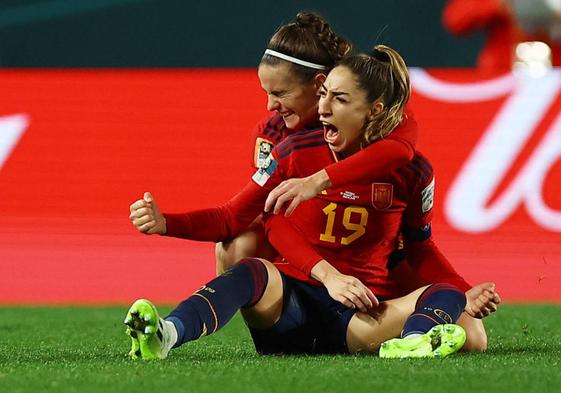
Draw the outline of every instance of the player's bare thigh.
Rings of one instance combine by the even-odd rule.
[[[374,315],[358,312],[354,315],[349,324],[347,331],[347,346],[350,353],[371,352],[377,352],[381,344],[385,341],[392,338],[399,337],[402,329],[407,319],[414,311],[417,300],[427,286],[424,286],[402,297],[381,302],[376,314]]]
[[[221,274],[225,271],[233,266],[240,260],[247,257],[260,257],[271,261],[277,253],[267,240],[264,230],[262,219],[259,217],[243,232],[231,241],[217,243],[215,248],[216,268],[217,275]]]
[[[267,269],[268,277],[268,281],[267,286],[260,300],[251,308],[245,309],[241,309],[241,313],[249,327],[261,329],[265,329],[274,325],[280,318],[283,306],[283,282],[279,271],[272,263],[263,259],[260,259],[264,264]]]

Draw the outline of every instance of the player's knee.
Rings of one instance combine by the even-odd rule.
[[[222,274],[225,271],[233,267],[240,260],[247,257],[253,256],[252,247],[248,246],[246,239],[238,237],[228,242],[217,243],[215,250],[216,264],[216,270],[218,274]]]
[[[283,280],[279,271],[271,262],[257,258],[245,258],[237,262],[231,270],[234,274],[239,269],[250,273],[252,277],[253,295],[252,300],[245,306],[241,308],[241,313],[249,327],[257,329],[267,329],[274,325],[279,319],[283,310]]]
[[[217,243],[215,250],[216,264],[216,272],[220,274],[232,267],[239,261],[244,258],[251,257],[259,257],[269,260],[273,259],[276,254],[276,250],[269,244],[260,232],[252,231],[248,231],[227,242]]]
[[[250,301],[247,307],[252,307],[260,300],[264,293],[267,287],[268,281],[268,270],[266,264],[261,260],[257,258],[243,258],[238,261],[232,269],[240,269],[245,268],[249,273],[251,277],[255,291],[257,295],[252,301]]]
[[[234,265],[238,260],[234,254],[233,249],[231,246],[231,242],[225,243],[220,242],[216,244],[215,251],[216,267],[216,271],[218,275],[223,273]]]
[[[260,235],[252,231],[248,231],[242,234],[228,242],[217,243],[215,251],[217,266],[217,271],[220,274],[232,267],[241,259],[249,257],[268,257],[268,255],[261,255],[260,246],[260,242],[262,242]]]
[[[264,261],[259,258],[253,257],[244,257],[237,261],[235,265],[243,265],[247,267],[252,270],[262,271],[266,271],[266,263],[268,263]]]

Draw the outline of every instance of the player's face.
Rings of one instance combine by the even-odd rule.
[[[359,87],[357,77],[346,67],[337,65],[329,74],[325,82],[320,89],[319,110],[320,120],[324,126],[324,137],[332,151],[343,153],[348,156],[360,150],[362,137],[364,133],[366,123],[375,113],[377,106],[367,101],[367,93]]]
[[[298,129],[308,124],[315,122],[318,118],[317,109],[318,99],[317,92],[320,84],[324,79],[317,83],[317,78],[307,84],[303,84],[299,79],[290,72],[290,65],[283,63],[274,66],[263,64],[259,66],[258,73],[261,85],[268,97],[267,109],[270,111],[276,111],[281,115],[288,129]]]

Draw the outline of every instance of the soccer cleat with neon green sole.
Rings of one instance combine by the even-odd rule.
[[[392,339],[385,342],[380,346],[379,356],[383,358],[443,358],[460,350],[466,341],[466,334],[464,330],[461,326],[453,324],[435,325],[427,334],[409,338],[402,338]]]
[[[157,309],[150,301],[143,299],[139,299],[133,303],[126,315],[124,322],[127,326],[126,333],[131,338],[132,346],[128,356],[134,359],[142,358],[143,360],[164,359],[166,358],[173,344],[170,343],[164,328],[164,322],[159,316]]]
[[[131,343],[132,343],[131,349],[128,354],[129,357],[133,359],[139,359],[141,356],[140,347],[140,343],[138,339],[137,333],[132,329],[128,327],[127,326],[126,333],[131,339]]]

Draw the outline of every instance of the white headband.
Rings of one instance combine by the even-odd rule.
[[[270,55],[290,62],[304,66],[309,68],[321,70],[326,70],[327,68],[326,66],[313,63],[309,62],[290,56],[270,49],[266,49],[264,55]]]

